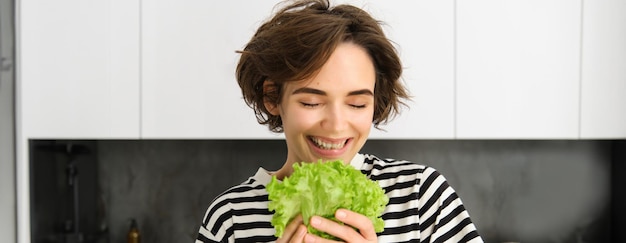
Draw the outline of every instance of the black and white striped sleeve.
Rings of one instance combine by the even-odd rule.
[[[456,193],[443,176],[433,168],[426,167],[422,175],[420,189],[418,196],[419,205],[420,230],[422,237],[422,242],[482,242],[472,221],[461,200]]]
[[[231,210],[228,206],[228,200],[224,198],[225,194],[215,199],[209,207],[206,212],[199,230],[198,236],[195,243],[229,242],[234,242],[233,232],[232,228],[233,224]]]
[[[219,196],[212,202],[207,211],[200,227],[196,243],[203,242],[271,242],[276,240],[275,231],[270,222],[273,215],[267,208],[268,198],[264,185],[258,183],[252,177],[250,180],[228,190]]]

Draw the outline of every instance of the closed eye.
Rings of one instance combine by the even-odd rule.
[[[361,109],[366,108],[366,105],[365,104],[361,105],[351,104],[350,106],[357,109]]]
[[[313,103],[299,102],[305,107],[315,107],[319,105],[318,103]]]

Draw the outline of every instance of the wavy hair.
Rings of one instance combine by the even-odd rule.
[[[339,44],[349,42],[359,45],[369,54],[374,63],[376,78],[374,94],[374,109],[373,124],[377,128],[399,113],[400,105],[405,105],[403,100],[409,98],[408,92],[401,82],[402,66],[395,48],[385,35],[379,22],[362,9],[349,5],[339,5],[332,8],[328,0],[301,0],[297,1],[285,2],[286,6],[282,8],[268,21],[261,25],[242,51],[238,51],[241,55],[236,70],[236,78],[241,89],[246,104],[254,109],[259,124],[267,124],[272,132],[283,132],[281,117],[270,114],[264,105],[265,101],[278,105],[283,95],[283,87],[286,82],[305,80],[316,74],[326,62]],[[272,81],[275,85],[269,92],[263,88],[264,81]]]

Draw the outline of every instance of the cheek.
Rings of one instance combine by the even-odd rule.
[[[286,109],[283,109],[282,112],[283,128],[291,130],[302,130],[312,126],[318,121],[319,116],[310,110],[293,108],[286,107]]]
[[[369,112],[364,112],[354,116],[359,118],[354,120],[356,121],[354,122],[355,126],[357,126],[359,130],[364,131],[368,131],[370,130],[372,126],[373,114],[373,110]]]

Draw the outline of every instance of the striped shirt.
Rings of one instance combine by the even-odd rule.
[[[357,154],[350,164],[356,168],[380,185],[385,191],[390,200],[382,216],[385,223],[385,230],[378,234],[378,242],[483,242],[456,192],[449,185],[444,177],[433,168],[407,161],[388,159],[381,159],[371,155]],[[256,174],[241,184],[231,188],[217,197],[210,205],[204,217],[196,242],[276,242],[275,231],[270,223],[273,213],[268,210],[268,194],[265,187],[271,180],[270,174],[264,168],[259,168]]]

